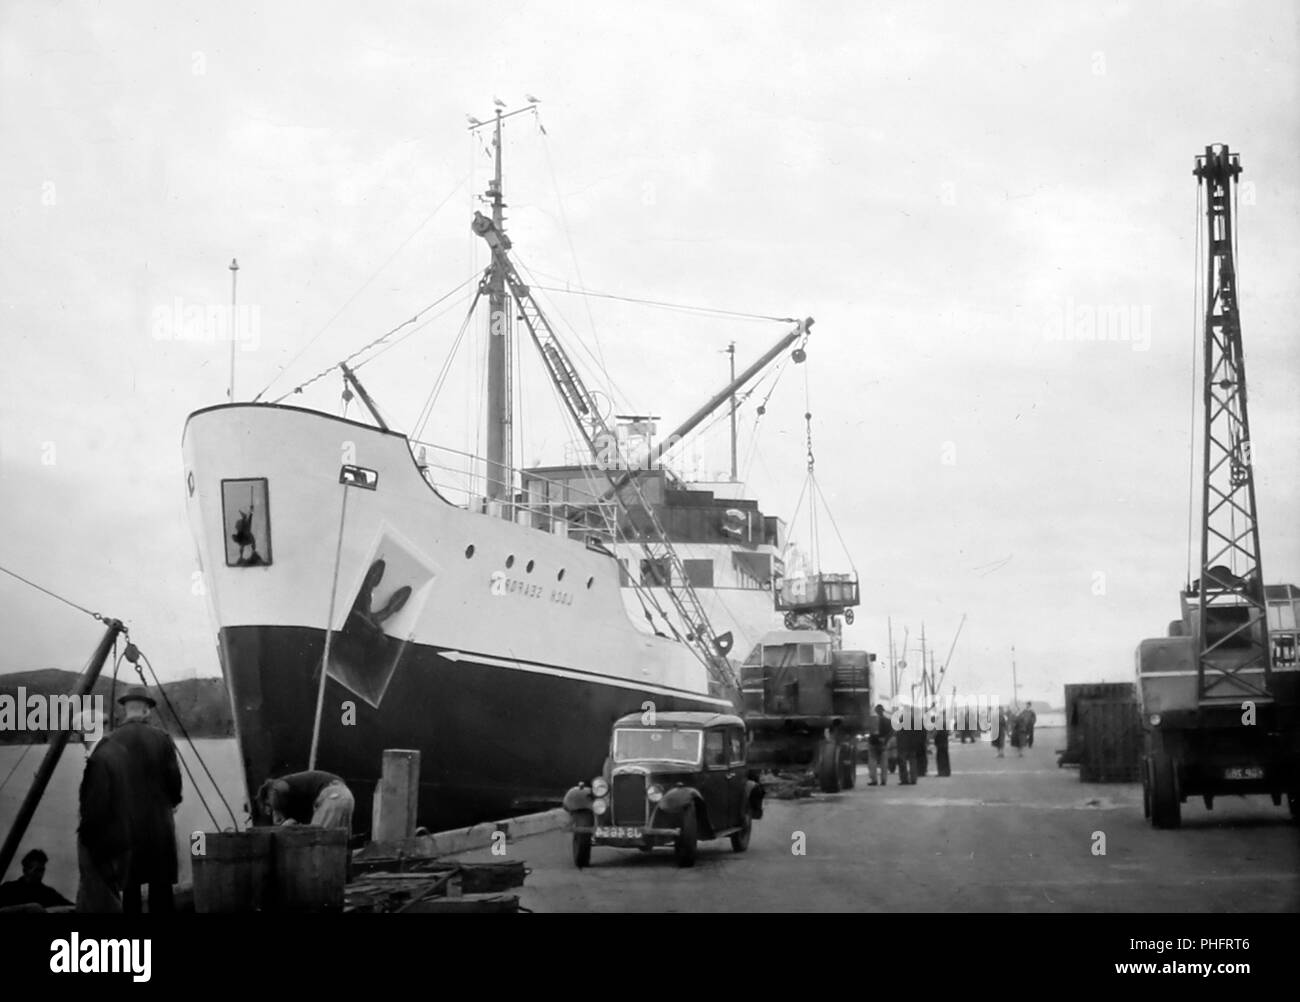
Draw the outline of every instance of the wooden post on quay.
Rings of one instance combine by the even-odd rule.
[[[415,833],[418,803],[420,756],[419,750],[389,750],[383,752],[381,779],[377,786],[372,817],[372,840],[379,842],[388,842],[411,838]]]

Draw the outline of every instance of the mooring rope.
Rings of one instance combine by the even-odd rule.
[[[24,746],[24,750],[7,775],[2,783],[0,781],[0,791],[2,791],[30,751],[35,745],[30,743]]]
[[[217,797],[230,815],[235,829],[239,830],[239,822],[202,756],[198,751],[192,739],[162,686],[154,669],[145,654],[136,647],[136,651],[140,659],[144,661],[154,679],[155,686],[181,734],[215,790]],[[215,817],[183,756],[177,756],[186,773],[195,792],[215,828],[220,827]],[[147,684],[138,662],[132,662],[143,685]]]
[[[108,622],[107,618],[98,613],[84,607],[4,567],[0,565],[0,571],[61,602],[83,613],[100,622]]]

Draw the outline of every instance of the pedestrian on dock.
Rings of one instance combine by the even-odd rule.
[[[1025,737],[1025,716],[1023,710],[1016,713],[1012,722],[1011,744],[1017,751],[1017,757],[1023,757],[1024,753]]]
[[[925,741],[925,732],[910,726],[915,722],[910,719],[904,718],[904,726],[897,731],[897,761],[899,785],[915,785],[917,773],[918,744]]]
[[[892,723],[885,713],[883,705],[876,704],[873,727],[868,737],[868,746],[869,786],[887,785],[888,765],[887,758],[889,745],[894,733]]]
[[[174,910],[173,886],[179,877],[174,815],[183,798],[178,752],[170,736],[150,719],[156,703],[145,686],[133,686],[117,700],[125,712],[125,722],[100,742],[91,755],[92,762],[104,746],[119,749],[123,754],[116,768],[112,809],[124,818],[129,834],[128,867],[122,887],[122,911],[128,914],[142,912],[143,885],[148,885],[149,913],[167,913]]]
[[[997,720],[994,733],[991,739],[991,743],[997,750],[997,758],[1004,758],[1004,745],[1007,737],[1008,721],[1008,714],[1004,707],[999,706]]]
[[[266,781],[259,790],[258,799],[264,815],[269,815],[275,825],[300,824],[326,828],[341,828],[351,834],[354,797],[342,778],[329,772],[314,770],[290,774]]]
[[[1033,748],[1034,731],[1036,720],[1036,714],[1032,707],[1032,704],[1026,704],[1022,716],[1024,723],[1025,743],[1026,747]]]
[[[936,762],[936,769],[938,777],[950,777],[951,773],[949,753],[949,733],[946,720],[940,708],[936,707],[936,714],[939,718],[939,725],[935,731],[934,738]]]

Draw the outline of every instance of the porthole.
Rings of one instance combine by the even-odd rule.
[[[534,568],[535,564],[533,560],[529,560],[525,568],[527,573],[532,573]]]
[[[506,560],[505,565],[508,568],[512,568],[514,563],[515,559],[514,555],[509,555]]]
[[[562,581],[564,577],[565,573],[565,569],[561,568],[557,574],[557,581]]]
[[[594,581],[594,577],[589,577],[586,584],[587,589],[591,589],[593,585]]]
[[[474,544],[470,544],[465,551],[465,556],[467,560],[473,557],[475,550]]]

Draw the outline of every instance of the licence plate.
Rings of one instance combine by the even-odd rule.
[[[1233,767],[1224,769],[1224,779],[1237,779],[1244,780],[1253,779],[1262,779],[1264,775],[1264,770],[1260,767]]]
[[[613,826],[608,827],[597,827],[594,835],[598,838],[623,839],[631,839],[640,838],[642,834],[641,829],[637,827]]]

